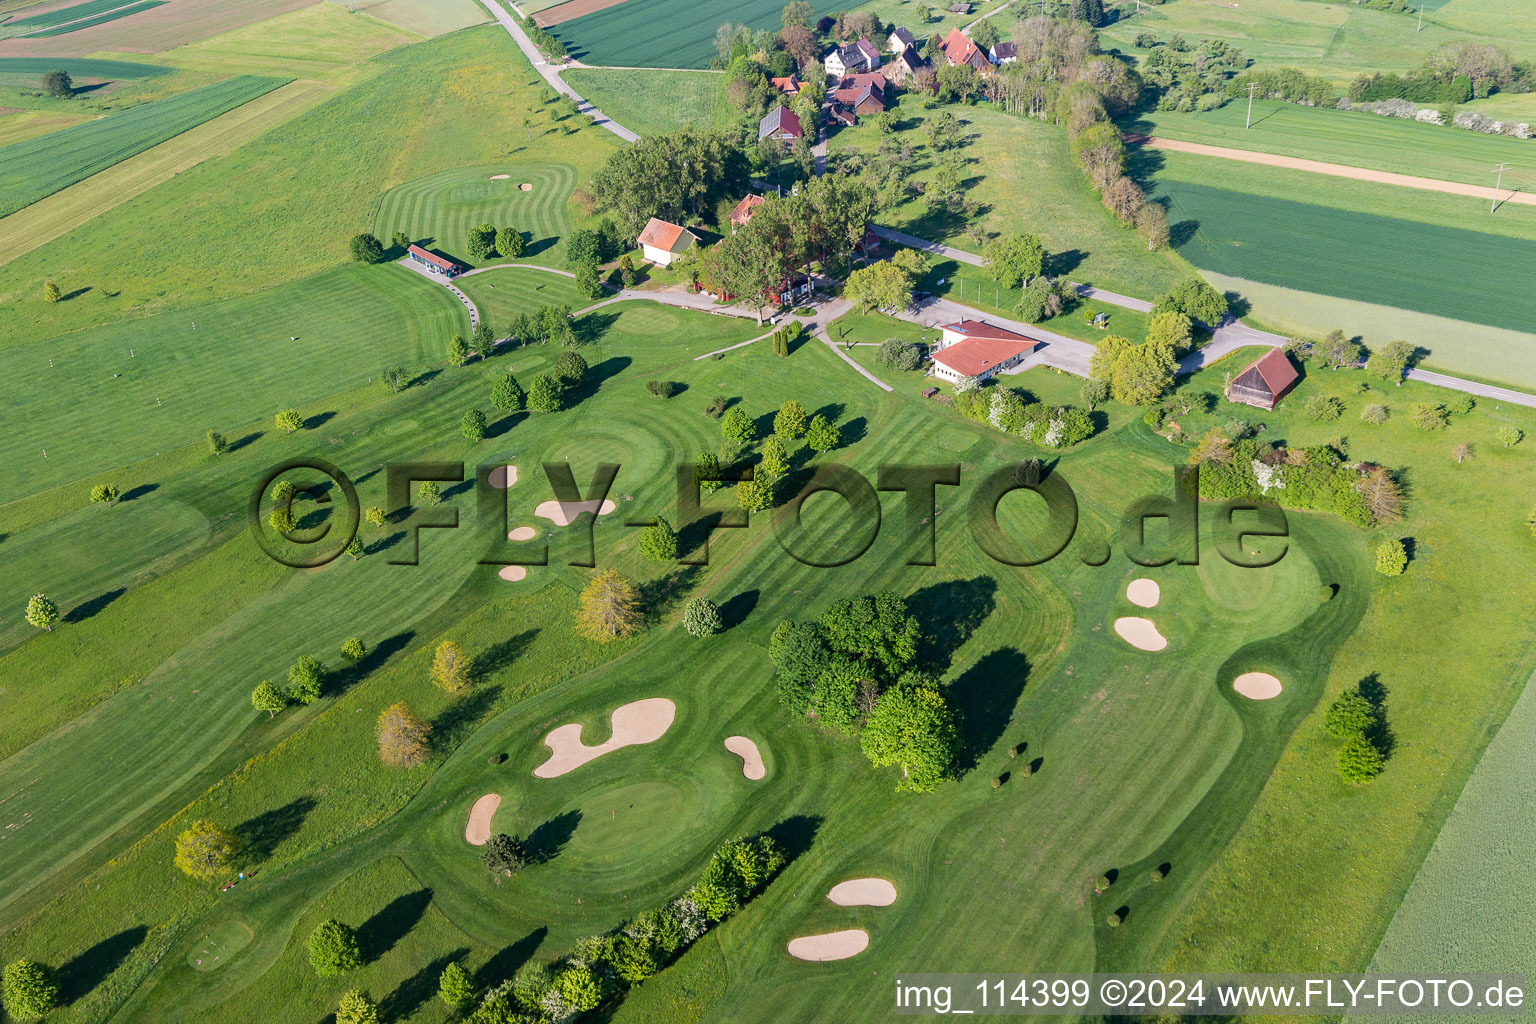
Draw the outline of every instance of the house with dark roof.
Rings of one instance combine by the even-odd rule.
[[[1018,364],[1039,345],[1038,341],[981,321],[964,320],[941,327],[941,340],[932,355],[933,375],[956,384],[970,377],[982,382]]]
[[[903,27],[897,27],[891,32],[887,41],[887,49],[894,54],[900,54],[907,48],[915,45],[915,38],[909,29]]]
[[[760,122],[758,142],[771,138],[787,142],[792,142],[801,138],[803,131],[798,115],[782,105],[767,113]]]
[[[450,278],[457,276],[464,268],[453,262],[412,243],[407,250],[408,259],[424,268],[430,273]]]
[[[749,193],[732,209],[728,219],[732,228],[743,226],[749,221],[755,209],[766,201],[764,196]]]
[[[835,103],[860,115],[868,116],[883,112],[885,108],[882,92],[872,84],[867,84],[861,87],[857,86],[834,89],[830,95]]]
[[[652,217],[640,234],[638,240],[645,260],[663,266],[668,266],[683,252],[697,242],[697,236],[681,226]]]
[[[952,13],[965,15],[971,13],[972,9],[972,5],[967,2],[957,2],[949,5],[948,10]]]
[[[857,115],[851,110],[833,102],[827,108],[827,113],[832,122],[846,126],[854,126],[857,122]]]
[[[873,70],[881,65],[881,57],[878,49],[866,39],[860,39],[855,42],[830,51],[822,60],[828,77],[838,79],[853,73]]]
[[[954,65],[970,65],[979,72],[990,73],[995,69],[984,51],[958,28],[954,28],[942,42],[941,48],[947,60]]]
[[[1243,370],[1226,386],[1225,393],[1230,401],[1271,411],[1282,396],[1301,378],[1284,349],[1273,348]]]
[[[883,70],[887,77],[894,82],[904,82],[919,70],[927,65],[918,53],[915,46],[908,46],[889,62],[884,65]]]
[[[1012,42],[997,42],[991,49],[989,55],[992,64],[999,66],[1017,61],[1017,44]]]

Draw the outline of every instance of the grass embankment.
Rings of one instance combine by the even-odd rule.
[[[610,118],[643,136],[672,132],[684,129],[713,130],[729,127],[737,120],[726,99],[724,75],[693,71],[572,69],[563,73],[562,78],[580,94]]]

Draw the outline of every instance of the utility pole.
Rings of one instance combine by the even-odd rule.
[[[1247,120],[1245,124],[1245,130],[1251,128],[1252,118],[1251,119],[1254,91],[1257,86],[1255,82],[1248,85],[1249,99],[1247,116]]]
[[[1496,212],[1498,201],[1498,194],[1501,187],[1502,177],[1502,173],[1505,169],[1509,169],[1510,165],[1506,163],[1502,163],[1496,168],[1497,174],[1495,189],[1490,208],[1490,213]]]

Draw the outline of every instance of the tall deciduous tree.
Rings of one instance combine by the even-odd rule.
[[[285,709],[288,704],[288,698],[279,689],[269,682],[264,680],[253,689],[251,696],[251,701],[254,709],[269,711],[269,718],[275,717],[275,714]]]
[[[841,440],[838,430],[825,416],[818,414],[812,419],[807,431],[807,446],[819,454],[823,454],[836,448]]]
[[[1024,233],[1000,236],[991,241],[983,251],[992,277],[1006,288],[1016,288],[1042,273],[1046,254],[1043,244],[1037,236]]]
[[[21,959],[6,965],[0,976],[0,999],[8,1016],[16,1021],[28,1021],[40,1019],[56,1008],[59,1002],[60,987],[54,972],[46,966],[31,960]]]
[[[472,409],[465,412],[461,420],[461,435],[467,440],[476,444],[484,438],[487,427],[487,420],[485,414],[477,409]]]
[[[435,650],[432,664],[429,670],[429,677],[434,685],[452,694],[459,694],[467,690],[472,684],[470,660],[461,647],[456,641],[448,640],[439,644]]]
[[[1411,363],[1415,353],[1414,346],[1404,341],[1393,341],[1380,350],[1371,354],[1367,364],[1367,371],[1400,387],[1404,376]]]
[[[365,990],[350,990],[341,996],[335,1016],[336,1024],[379,1024],[380,1016],[378,1005]]]
[[[526,399],[523,389],[512,374],[508,373],[494,382],[492,387],[491,402],[494,408],[503,412],[514,411],[522,408]]]
[[[50,97],[59,98],[70,98],[75,94],[71,75],[66,70],[58,69],[46,73],[41,80],[44,90]]]
[[[385,257],[385,250],[379,239],[370,233],[355,235],[350,244],[352,256],[355,261],[370,264],[376,264],[382,262]]]
[[[307,940],[307,949],[310,963],[317,975],[323,978],[331,978],[362,966],[363,960],[359,943],[354,929],[336,919],[329,919],[317,926]]]
[[[376,736],[380,760],[390,766],[410,768],[426,763],[430,755],[431,726],[402,701],[383,709],[376,723]]]
[[[789,400],[782,404],[774,419],[773,426],[774,434],[785,442],[797,440],[805,431],[807,414],[802,404],[795,400]]]
[[[952,710],[938,689],[926,683],[897,685],[880,696],[866,722],[861,738],[861,748],[874,766],[897,766],[902,770],[897,789],[921,792],[933,791],[945,779],[954,777],[961,745],[959,730]]]
[[[295,409],[284,409],[275,414],[274,418],[275,426],[289,434],[303,427],[305,421]]]
[[[444,968],[439,981],[439,999],[452,1010],[462,1010],[474,1000],[476,990],[469,972],[458,961],[452,961]]]
[[[724,133],[704,133],[686,130],[664,135],[648,135],[634,145],[618,150],[594,177],[589,187],[600,209],[614,211],[628,238],[636,238],[651,216],[674,222],[701,221],[726,195],[739,195],[747,185],[748,166],[743,152],[734,140]]]
[[[319,699],[323,692],[326,675],[323,665],[313,656],[306,655],[300,657],[290,668],[288,676],[289,685],[288,694],[290,698],[306,705],[310,704]]]
[[[651,525],[645,528],[641,535],[639,546],[641,553],[648,559],[654,561],[670,561],[676,558],[678,549],[677,535],[667,520],[658,516]]]
[[[608,569],[600,572],[593,577],[582,591],[576,616],[576,628],[582,634],[599,642],[608,642],[633,635],[640,628],[642,617],[638,593],[632,585],[614,570]]]
[[[208,820],[196,820],[176,838],[174,861],[176,867],[191,877],[206,881],[211,881],[227,873],[231,868],[239,848],[238,837]]]

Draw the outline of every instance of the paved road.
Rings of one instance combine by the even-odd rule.
[[[598,127],[604,128],[627,142],[635,142],[640,139],[636,133],[613,121],[578,94],[560,78],[558,67],[547,62],[522,29],[515,18],[494,0],[479,0],[482,4],[509,33],[535,69],[557,92],[576,101],[579,112],[592,118]]]
[[[1536,395],[1529,394],[1426,370],[1410,369],[1406,375],[1410,379],[1437,386],[1443,387],[1494,400],[1536,409]]]
[[[879,237],[916,249],[979,267],[984,265],[983,259],[978,255],[882,226],[871,225],[871,230]]]

